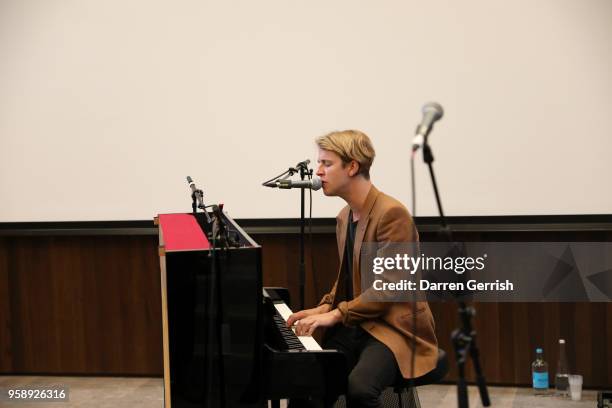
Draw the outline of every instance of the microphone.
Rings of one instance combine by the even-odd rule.
[[[435,102],[429,102],[422,107],[423,118],[421,122],[417,127],[416,131],[416,135],[413,140],[412,151],[415,152],[424,144],[425,139],[428,135],[432,129],[435,122],[443,117],[443,109],[441,105]]]
[[[284,189],[299,188],[307,189],[318,190],[322,187],[322,183],[320,178],[316,177],[311,180],[290,180],[284,179],[268,182],[263,185],[268,187]]]
[[[307,170],[307,167],[310,162],[310,160],[308,159],[305,160],[300,162],[294,167],[297,169],[304,168],[304,170]]]
[[[201,209],[204,208],[202,195],[202,191],[198,189],[190,176],[187,176],[186,179],[192,192],[192,196],[196,196],[195,197],[197,201],[197,207]]]
[[[187,176],[186,179],[192,192],[192,198],[194,202],[192,206],[194,214],[195,214],[197,208],[204,210],[205,218],[209,224],[211,220],[205,208],[206,207],[203,201],[203,191],[197,188],[194,182],[190,176]],[[197,206],[195,205],[197,201]]]

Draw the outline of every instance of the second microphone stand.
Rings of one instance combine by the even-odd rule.
[[[482,404],[486,407],[490,406],[490,401],[485,378],[480,364],[479,351],[476,341],[476,331],[472,328],[471,319],[475,312],[473,308],[467,306],[465,302],[460,300],[458,309],[461,322],[461,327],[453,331],[452,336],[452,340],[459,373],[459,378],[457,383],[458,401],[459,408],[468,408],[469,404],[466,379],[465,378],[465,365],[467,358],[471,358],[476,374],[476,378]],[[428,166],[431,179],[440,216],[440,234],[450,243],[454,242],[452,232],[448,226],[443,211],[433,168],[434,157],[428,142],[427,134],[424,139],[423,148],[423,157],[424,161]]]

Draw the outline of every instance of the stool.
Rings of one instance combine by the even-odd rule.
[[[408,379],[400,378],[393,386],[394,392],[397,394],[400,408],[403,408],[402,392],[419,386],[436,383],[442,380],[448,372],[449,368],[449,364],[447,355],[445,351],[441,349],[438,349],[438,358],[436,367],[429,372],[419,377]]]

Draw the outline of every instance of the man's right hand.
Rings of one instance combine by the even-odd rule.
[[[290,315],[287,321],[287,327],[291,327],[299,320],[307,317],[313,315],[326,313],[331,310],[331,304],[323,304],[318,307],[299,311]]]

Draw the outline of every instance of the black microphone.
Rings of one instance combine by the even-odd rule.
[[[303,188],[307,189],[318,190],[322,187],[322,183],[320,178],[316,177],[311,180],[290,180],[284,179],[268,182],[263,185],[268,187],[284,189],[299,188]]]
[[[310,160],[308,159],[305,160],[300,162],[294,167],[297,169],[304,168],[304,170],[307,170],[308,164],[310,164]]]
[[[413,140],[412,150],[415,152],[422,146],[426,138],[432,129],[435,122],[443,117],[444,112],[442,106],[435,102],[429,102],[422,107],[423,118],[421,122],[417,127],[416,131],[416,135]]]

